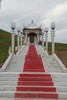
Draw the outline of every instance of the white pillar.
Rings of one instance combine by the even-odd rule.
[[[15,31],[12,31],[12,35],[11,33],[12,39],[12,43],[11,44],[12,50],[11,50],[14,55],[14,51],[15,41]]]
[[[34,37],[35,39],[35,46],[36,44],[36,37]]]
[[[30,43],[30,37],[28,37],[28,46]]]
[[[38,43],[37,37],[36,36],[36,46]]]
[[[28,44],[28,40],[27,33],[26,34],[26,46]]]
[[[39,42],[39,34],[37,34],[37,46]]]
[[[55,41],[54,43],[55,37],[55,30],[51,30],[51,36],[52,48],[52,54],[55,54]]]
[[[45,36],[46,46],[46,50],[48,53],[48,32],[45,32]]]
[[[42,33],[42,47],[44,47],[44,33]]]
[[[20,48],[22,48],[22,36],[21,34],[20,41]]]
[[[40,41],[40,33],[39,35],[39,43]]]
[[[18,52],[20,48],[20,38],[18,34],[17,36],[17,48]]]

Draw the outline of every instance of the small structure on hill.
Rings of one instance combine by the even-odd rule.
[[[25,32],[25,39],[26,45],[31,43],[38,44],[39,44],[41,31],[41,27],[40,27],[33,22],[33,20],[30,22],[32,23],[24,27],[23,32],[24,34]]]

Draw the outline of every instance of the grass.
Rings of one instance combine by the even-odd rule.
[[[4,63],[8,56],[8,51],[11,41],[11,34],[10,33],[0,29],[0,67],[1,67],[3,63]]]
[[[57,53],[58,51],[62,52],[60,51],[67,51],[67,44],[61,43],[55,43],[55,52]],[[50,42],[48,43],[49,53],[50,54],[51,54],[52,46]]]

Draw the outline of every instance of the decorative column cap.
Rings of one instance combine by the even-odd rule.
[[[47,33],[49,31],[49,27],[45,27],[45,32]]]
[[[42,29],[42,34],[44,34],[44,29]]]
[[[30,22],[33,23],[33,20]]]
[[[20,27],[17,27],[17,32],[20,33],[21,31]]]
[[[55,22],[51,22],[51,29],[54,30],[55,28]]]
[[[15,22],[11,22],[11,29],[14,30],[15,30],[16,27],[16,23]]]
[[[23,34],[23,28],[21,28],[20,31],[21,34]]]

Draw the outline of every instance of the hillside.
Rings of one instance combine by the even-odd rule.
[[[0,29],[0,66],[2,66],[2,65],[8,56],[8,49],[10,45],[11,41],[11,34],[10,33]]]

